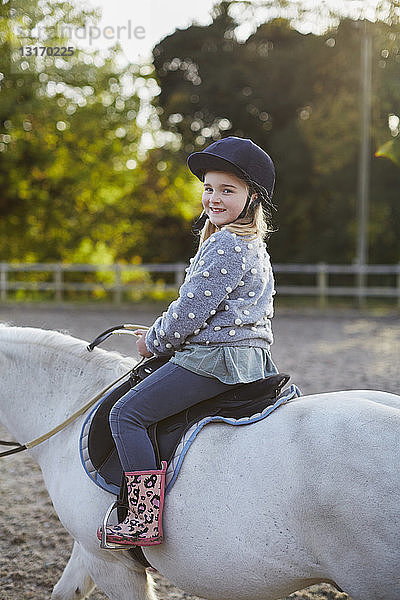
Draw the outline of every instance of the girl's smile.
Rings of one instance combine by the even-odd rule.
[[[241,179],[232,173],[219,171],[208,171],[205,176],[204,181],[204,190],[202,196],[202,203],[205,211],[211,222],[218,227],[222,226],[236,220],[243,210],[246,203],[248,192],[247,184]]]

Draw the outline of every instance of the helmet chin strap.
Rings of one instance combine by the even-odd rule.
[[[232,223],[236,221],[245,217],[248,211],[250,204],[252,196],[252,193],[249,192],[246,202],[246,203],[242,211],[239,215],[235,220],[231,221]],[[251,206],[255,208],[259,202],[258,197],[253,203]]]
[[[193,232],[197,234],[198,233],[202,230],[206,222],[209,217],[208,216],[205,212],[205,210],[204,209],[202,213],[200,216],[194,224],[192,228]]]
[[[254,201],[250,204],[254,192],[249,192],[246,202],[246,203],[242,211],[237,218],[230,222],[231,223],[235,223],[237,220],[242,219],[246,216],[250,208],[255,209],[257,205],[261,203],[261,199],[258,193],[257,196]]]

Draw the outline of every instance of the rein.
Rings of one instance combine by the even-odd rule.
[[[27,449],[27,447],[16,442],[6,441],[0,440],[0,445],[5,446],[13,446],[17,447],[11,450],[0,453],[0,457],[8,456],[9,455],[14,454]]]
[[[57,433],[65,428],[72,423],[88,410],[109,390],[115,385],[134,371],[143,361],[145,357],[141,357],[143,358],[132,368],[110,384],[89,401],[77,411],[60,424],[41,436],[29,442],[22,444],[17,442],[0,440],[0,446],[13,446],[11,450],[5,451],[0,453],[0,458],[14,454],[34,447],[49,439]],[[105,332],[96,338],[92,343],[87,346],[87,350],[91,351],[100,343],[112,334],[128,333],[135,336],[134,330],[139,328],[148,330],[148,326],[125,324],[110,329]]]

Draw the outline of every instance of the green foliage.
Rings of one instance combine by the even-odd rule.
[[[13,41],[6,34],[12,20],[8,14],[2,18],[1,53],[8,58],[2,69],[0,115],[0,148],[1,152],[0,173],[0,252],[4,260],[72,260],[84,252],[88,260],[95,258],[100,247],[109,262],[117,257],[110,239],[111,227],[109,217],[133,190],[135,170],[127,167],[137,164],[141,132],[135,121],[141,104],[135,89],[138,79],[143,80],[139,67],[118,68],[113,54],[103,60],[98,53],[88,54],[79,50],[62,63],[49,56],[41,63],[30,62],[29,69],[22,73],[12,62]],[[71,6],[65,2],[41,3],[41,13],[33,12],[32,7],[37,8],[37,3],[31,2],[19,10],[29,12],[32,27],[44,13],[56,17],[59,11],[67,14]],[[85,14],[80,12],[71,21],[82,24]],[[92,253],[84,251],[88,243],[92,244]],[[58,42],[52,38],[52,45]]]
[[[222,136],[237,135],[251,138],[272,154],[277,170],[275,201],[279,208],[276,221],[280,231],[271,237],[270,245],[275,261],[352,262],[356,251],[357,189],[361,111],[360,56],[362,29],[357,22],[342,18],[334,28],[322,35],[302,34],[295,30],[287,19],[278,18],[262,24],[243,44],[237,41],[233,33],[237,23],[232,19],[230,8],[241,2],[223,2],[217,9],[213,23],[207,27],[192,26],[165,38],[153,49],[154,63],[161,92],[155,101],[163,127],[180,135],[184,152],[198,150]],[[393,15],[387,22],[370,23],[369,27],[373,40],[373,82],[371,146],[374,150],[389,137],[388,115],[400,115],[400,27]],[[399,171],[371,155],[372,180],[370,234],[371,256],[375,262],[398,262],[400,254]]]
[[[127,205],[127,214],[125,234],[118,249],[119,256],[128,261],[130,254],[139,255],[144,263],[180,262],[189,258],[193,253],[194,236],[191,232],[189,225],[202,210],[200,199],[201,184],[189,174],[185,163],[176,152],[165,149],[153,149],[141,165],[141,175],[136,184],[131,204]]]
[[[2,57],[0,80],[0,254],[1,260],[87,262],[109,265],[117,261],[127,264],[187,261],[198,244],[190,229],[193,219],[201,213],[200,184],[187,170],[186,155],[227,134],[249,137],[269,151],[277,167],[276,203],[280,207],[275,220],[279,230],[271,237],[270,248],[275,262],[351,262],[355,255],[357,177],[360,130],[360,46],[362,29],[349,19],[338,19],[338,25],[322,35],[298,33],[293,23],[307,17],[307,9],[299,0],[297,17],[288,18],[295,5],[284,0],[259,2],[280,16],[261,24],[245,42],[239,42],[234,34],[239,22],[251,17],[256,5],[251,2],[224,1],[214,6],[212,24],[205,26],[194,25],[169,35],[153,48],[154,65],[118,65],[118,45],[104,58],[99,53],[78,51],[61,61],[51,56],[17,62],[21,42],[16,26],[30,31],[38,24],[47,24],[52,46],[68,42],[50,26],[61,19],[75,26],[96,22],[97,14],[61,0],[15,0],[0,5],[0,49]],[[395,1],[384,0],[378,7],[387,20],[368,25],[373,39],[373,108],[372,149],[380,148],[371,159],[370,259],[375,262],[398,262],[400,254],[400,206],[398,200],[400,170],[383,156],[398,160],[398,140],[388,126],[388,117],[400,115],[400,30]],[[153,136],[154,148],[145,152],[142,135]],[[142,87],[154,96],[151,107],[147,106]]]

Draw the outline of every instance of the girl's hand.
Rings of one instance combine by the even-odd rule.
[[[145,342],[145,336],[147,332],[148,331],[144,330],[138,329],[139,330],[135,330],[135,335],[140,336],[139,338],[136,342],[137,349],[140,355],[147,358],[148,358],[154,355],[148,350],[146,345]]]

